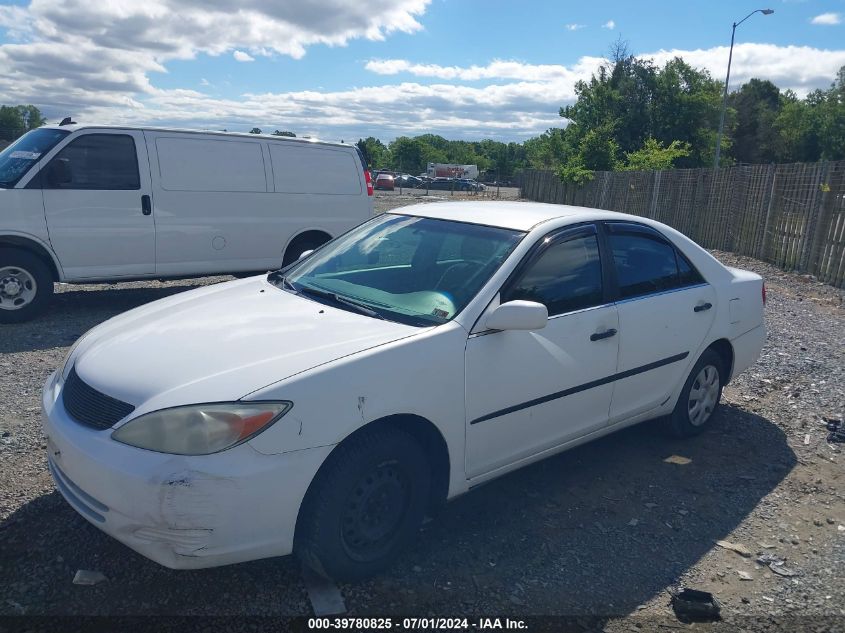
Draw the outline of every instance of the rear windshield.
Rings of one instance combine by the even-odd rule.
[[[31,131],[22,136],[0,153],[0,188],[13,188],[17,183],[38,160],[71,132],[65,130],[40,128]]]

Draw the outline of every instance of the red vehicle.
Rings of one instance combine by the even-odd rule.
[[[374,188],[377,190],[387,190],[394,191],[394,176],[387,174],[383,173],[376,176]]]

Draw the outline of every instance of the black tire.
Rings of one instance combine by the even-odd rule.
[[[0,252],[0,310],[0,323],[17,323],[30,320],[45,310],[52,298],[54,290],[54,280],[51,270],[43,260],[31,252],[19,249],[3,248]],[[25,299],[26,291],[35,292],[31,299]],[[10,291],[6,292],[7,287]]]
[[[306,496],[297,525],[295,551],[302,561],[319,574],[337,581],[356,581],[373,575],[387,567],[395,556],[419,530],[430,501],[431,471],[424,450],[412,436],[398,429],[381,428],[350,438],[333,452],[312,483]]]
[[[690,437],[702,433],[718,416],[721,409],[719,405],[726,376],[723,359],[712,349],[707,349],[693,367],[685,383],[673,412],[664,419],[664,428],[671,435],[677,437]],[[698,393],[709,392],[714,393],[710,397],[700,399],[699,404],[704,413],[703,417],[696,418],[698,410],[690,399],[690,395],[694,388]],[[717,385],[708,387],[706,380],[702,380],[702,372],[706,372],[707,368],[715,369]]]
[[[330,238],[327,236],[321,236],[311,235],[313,236],[298,237],[293,240],[286,250],[283,259],[282,267],[285,267],[299,259],[303,253],[310,250],[314,250],[327,242]]]

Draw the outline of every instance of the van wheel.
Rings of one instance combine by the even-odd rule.
[[[30,320],[43,311],[49,303],[53,294],[53,279],[50,269],[39,257],[27,251],[15,249],[1,249],[0,254],[0,323],[15,323]]]
[[[703,432],[719,414],[719,406],[725,374],[722,358],[713,349],[707,349],[702,355],[692,369],[684,385],[673,413],[664,420],[665,429],[674,437],[689,437]]]
[[[339,581],[355,581],[370,576],[387,567],[393,558],[419,530],[430,498],[431,472],[424,450],[413,437],[398,429],[384,428],[350,438],[332,453],[309,488],[297,525],[295,550],[304,563],[323,576]]]
[[[328,235],[321,233],[307,233],[296,237],[290,244],[286,250],[284,255],[282,267],[285,267],[299,259],[305,251],[313,250],[323,245],[331,239]]]

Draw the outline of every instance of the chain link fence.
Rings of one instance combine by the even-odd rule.
[[[729,251],[753,257],[776,265],[785,270],[812,274],[819,280],[841,288],[845,287],[845,161],[834,162],[758,165],[745,165],[719,169],[694,169],[647,172],[596,172],[593,180],[581,186],[564,183],[551,171],[526,170],[521,195],[529,200],[613,210],[658,220],[684,233],[706,248]]]

